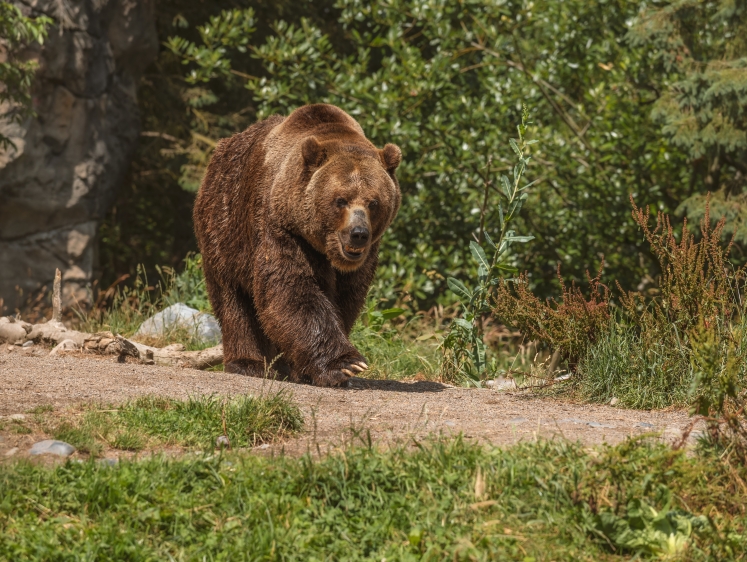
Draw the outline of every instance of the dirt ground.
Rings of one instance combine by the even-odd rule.
[[[586,444],[617,443],[631,435],[657,431],[665,441],[678,440],[689,421],[685,411],[637,411],[601,405],[575,404],[518,393],[495,390],[456,388],[433,382],[405,382],[353,379],[349,388],[330,389],[259,379],[224,373],[116,362],[113,358],[90,358],[78,356],[50,356],[40,349],[8,348],[4,345],[0,355],[0,423],[37,406],[51,405],[58,411],[79,403],[115,404],[136,396],[148,394],[179,398],[203,394],[227,395],[272,393],[283,390],[291,393],[305,415],[305,430],[299,437],[265,448],[263,452],[293,454],[330,450],[368,436],[380,443],[424,438],[430,434],[463,434],[467,439],[499,445],[509,445],[520,441],[559,436]],[[26,451],[39,435],[17,435],[6,429],[0,431],[0,460],[13,448],[20,452]]]

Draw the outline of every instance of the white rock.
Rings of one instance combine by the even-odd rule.
[[[7,417],[11,420],[14,420],[21,421],[26,419],[26,415],[22,414],[18,413],[20,414],[12,414]]]
[[[222,342],[222,336],[218,322],[212,314],[202,313],[182,303],[177,303],[156,314],[141,324],[134,336],[159,336],[171,329],[180,328],[194,331],[196,337],[204,342]]]
[[[485,385],[489,388],[496,390],[503,390],[514,389],[516,388],[516,384],[514,379],[502,377],[498,377],[497,379],[491,380],[486,381]]]
[[[78,344],[74,341],[70,339],[66,339],[62,341],[51,350],[50,355],[55,355],[66,352],[73,351],[77,350],[79,348]]]
[[[8,457],[15,455],[19,450],[18,447],[14,447],[5,452],[5,456]]]
[[[52,454],[60,456],[69,456],[77,450],[71,445],[62,441],[52,440],[44,440],[34,444],[29,453],[33,455],[46,454]]]

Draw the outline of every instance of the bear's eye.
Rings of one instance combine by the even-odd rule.
[[[345,199],[340,197],[336,199],[336,206],[340,208],[346,207],[348,203],[347,202]]]
[[[378,200],[372,200],[369,204],[369,208],[373,209],[377,207],[378,207],[379,203]]]

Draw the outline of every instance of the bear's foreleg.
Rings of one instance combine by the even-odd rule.
[[[242,287],[220,287],[220,307],[213,305],[221,326],[223,337],[223,341],[225,372],[258,377],[265,377],[270,364],[278,354],[273,349],[272,344],[268,341],[261,328],[255,307],[252,299]],[[273,364],[274,369],[282,371],[277,364]],[[219,299],[213,299],[211,294],[211,301]]]
[[[336,306],[320,287],[307,256],[297,241],[290,236],[284,234],[273,237],[267,236],[256,253],[254,284],[254,292],[257,311],[265,333],[269,338],[283,353],[283,357],[290,362],[293,378],[320,386],[340,386],[346,384],[350,376],[367,368],[364,358],[349,341]]]

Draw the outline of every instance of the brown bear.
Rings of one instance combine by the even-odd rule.
[[[347,338],[360,312],[376,269],[381,237],[399,210],[401,195],[395,172],[401,160],[401,149],[390,143],[379,151],[365,136],[361,127],[351,116],[333,105],[318,104],[301,107],[285,117],[276,114],[217,144],[194,205],[194,223],[211,304],[222,327],[225,371],[261,377],[280,354],[273,367],[283,378],[323,386],[339,386],[349,381],[349,377],[368,368],[365,359]]]

